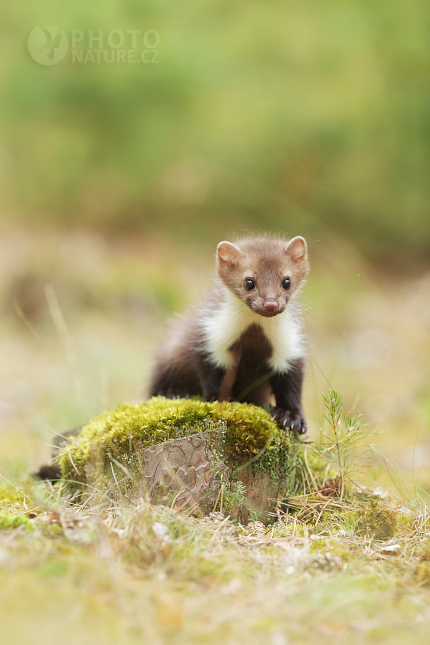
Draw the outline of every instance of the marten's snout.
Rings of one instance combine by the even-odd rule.
[[[272,300],[267,300],[269,301],[265,301],[263,306],[265,311],[269,313],[274,313],[279,309],[279,305],[276,301]]]

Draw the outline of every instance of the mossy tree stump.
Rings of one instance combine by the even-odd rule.
[[[295,490],[301,477],[301,461],[296,445],[292,444],[287,433],[277,426],[266,411],[255,406],[237,403],[210,403],[186,399],[172,400],[157,397],[138,405],[123,404],[111,412],[103,414],[78,430],[79,434],[63,443],[59,458],[64,478],[73,490],[96,490],[112,497],[135,494],[146,495],[151,502],[169,505],[179,510],[186,508],[199,515],[220,509],[243,522],[250,517],[267,520],[270,514],[275,515],[276,506]]]

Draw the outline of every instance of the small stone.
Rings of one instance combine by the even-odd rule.
[[[168,528],[166,525],[159,522],[155,522],[152,526],[152,529],[154,533],[159,539],[164,540],[168,537]]]
[[[381,548],[381,552],[384,554],[391,554],[397,552],[401,547],[401,545],[397,544],[388,544],[390,545],[385,545]]]

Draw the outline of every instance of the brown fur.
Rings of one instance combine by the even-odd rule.
[[[303,361],[298,359],[290,371],[294,378],[278,379],[272,383],[267,363],[274,350],[259,324],[252,324],[229,349],[232,360],[228,369],[217,367],[213,362],[207,350],[203,322],[215,316],[222,305],[226,287],[256,313],[265,317],[278,316],[287,306],[294,316],[298,313],[297,295],[309,268],[305,241],[300,237],[290,240],[264,235],[237,239],[234,243],[223,242],[218,245],[217,256],[217,274],[214,288],[200,307],[191,310],[188,316],[176,320],[170,331],[159,354],[150,386],[150,395],[178,396],[182,397],[199,395],[208,400],[227,400],[231,398],[250,402],[260,405],[271,402],[274,393],[277,407],[282,409],[277,418],[300,432],[306,428],[300,404]],[[251,291],[245,288],[245,279],[252,279],[256,286]],[[283,396],[283,382],[294,396]],[[290,278],[290,290],[283,289],[284,278]]]
[[[224,247],[225,243],[221,243],[218,247],[217,263],[218,275],[224,284],[253,310],[261,315],[268,316],[263,307],[264,302],[268,300],[278,302],[280,308],[275,315],[282,312],[288,302],[301,286],[309,270],[306,245],[303,238],[295,238],[291,241],[277,237],[265,236],[237,239],[231,246]],[[244,284],[246,278],[254,279],[256,283],[256,289],[252,291],[246,291]],[[291,278],[291,287],[287,294],[282,287],[283,278]]]

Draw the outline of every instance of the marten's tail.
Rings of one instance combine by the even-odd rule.
[[[62,478],[62,473],[61,468],[59,464],[53,464],[49,465],[45,465],[41,466],[39,470],[32,475],[38,479],[45,480],[56,481]]]
[[[61,434],[56,435],[54,439],[54,445],[52,451],[52,456],[54,463],[41,466],[39,470],[33,474],[34,477],[43,480],[58,481],[62,476],[62,471],[60,465],[54,461],[59,456],[61,449],[71,441],[71,437],[76,437],[80,432],[83,426],[82,424]]]

